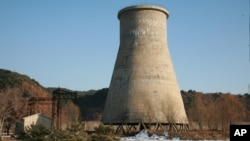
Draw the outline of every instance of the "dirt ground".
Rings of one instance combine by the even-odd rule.
[[[192,130],[188,132],[180,132],[170,133],[169,136],[172,137],[178,136],[181,138],[179,139],[186,140],[192,140],[190,139],[195,140],[222,140],[229,139],[229,132],[218,131],[202,130],[203,131],[197,130]]]

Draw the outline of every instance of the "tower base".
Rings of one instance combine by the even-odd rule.
[[[115,133],[118,134],[129,134],[138,132],[144,130],[148,130],[153,133],[160,132],[186,132],[190,130],[189,126],[188,124],[176,123],[146,123],[140,122],[142,123],[121,123],[114,125],[110,125],[113,126],[115,129]]]

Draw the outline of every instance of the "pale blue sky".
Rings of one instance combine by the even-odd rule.
[[[159,5],[167,8],[170,13],[168,21],[168,44],[171,54],[180,88],[180,89],[187,90],[191,89],[204,92],[230,92],[235,94],[248,92],[248,85],[250,81],[249,40],[249,0],[104,0],[6,0],[0,0],[0,68],[7,69],[27,75],[36,80],[42,85],[46,87],[64,87],[75,90],[82,90],[97,89],[108,87],[110,82],[117,53],[119,44],[119,21],[116,16],[119,10],[127,6],[146,3]]]

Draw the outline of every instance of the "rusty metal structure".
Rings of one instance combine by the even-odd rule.
[[[52,98],[50,97],[31,97],[30,99],[29,97],[28,104],[28,111],[27,109],[28,115],[36,114],[38,109],[36,106],[39,105],[52,105]]]
[[[77,98],[77,94],[76,92],[72,92],[67,90],[59,89],[55,89],[57,90],[53,91],[52,102],[52,121],[53,119],[52,123],[57,125],[52,127],[56,127],[56,129],[61,129],[61,102],[64,100],[73,99],[71,100],[76,100]]]
[[[66,100],[70,100],[70,99],[75,101],[77,98],[77,94],[78,93],[67,90],[58,88],[59,89],[54,90],[52,94],[52,97],[33,97],[28,100],[28,111],[30,116],[36,112],[35,106],[38,104],[40,104],[44,105],[44,104],[48,105],[52,105],[51,114],[52,118],[51,127],[52,130],[59,129],[60,131],[61,127],[61,106],[62,102]]]
[[[180,91],[175,73],[167,43],[167,20],[169,16],[169,12],[165,8],[152,5],[136,5],[121,9],[118,14],[118,18],[120,21],[120,45],[113,72],[107,97],[106,104],[104,109],[103,120],[104,124],[115,125],[117,128],[116,132],[124,131],[129,132],[133,130],[150,129],[155,131],[164,130],[187,131],[189,122],[188,121]]]

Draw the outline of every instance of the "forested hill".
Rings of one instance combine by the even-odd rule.
[[[39,95],[40,96],[47,96],[49,95],[48,91],[35,80],[30,78],[29,76],[17,73],[18,72],[13,72],[8,70],[0,69],[0,91],[7,91],[5,90],[15,89],[19,91],[19,93],[22,93],[22,97],[25,98],[26,98]]]
[[[189,120],[198,124],[201,128],[205,126],[209,128],[218,128],[218,125],[223,125],[228,123],[245,122],[250,122],[250,94],[240,94],[220,93],[222,92],[214,93],[207,93],[197,92],[194,90],[185,91],[181,91],[185,107]],[[47,97],[51,96],[51,92],[56,88],[45,88],[39,84],[39,82],[35,80],[30,78],[29,76],[10,71],[8,70],[0,69],[0,103],[1,105],[1,100],[4,94],[12,94],[10,101],[17,100],[22,102],[19,103],[26,103],[30,97]],[[79,120],[99,120],[101,119],[104,106],[108,90],[108,88],[104,88],[99,90],[77,91],[78,95],[78,98],[74,105],[79,108],[80,114]],[[51,115],[51,105],[46,105],[41,104],[36,107],[35,112],[43,113],[47,115]],[[19,107],[18,105],[19,109],[16,109],[15,118],[20,118],[28,114],[27,107],[27,103]],[[16,99],[12,98],[16,95],[17,97]]]
[[[26,75],[4,69],[0,69],[0,105],[3,106],[3,103],[6,103],[5,101],[9,101],[13,107],[10,107],[13,111],[8,113],[13,114],[7,116],[14,116],[15,120],[19,120],[23,117],[29,115],[30,113],[28,105],[28,100],[33,97],[51,97],[52,93],[56,88],[50,87],[46,88],[39,84],[39,82],[33,79]],[[80,91],[76,91],[78,95],[78,98],[75,105],[79,107],[80,113],[80,120],[100,120],[102,111],[104,107],[105,101],[107,94],[107,88],[105,88],[98,90]],[[42,113],[46,115],[51,116],[51,105],[47,104],[42,104],[42,102],[37,102],[33,113]],[[65,90],[74,91],[69,89],[65,88],[60,88]],[[65,117],[68,114],[64,111],[63,112]],[[6,111],[0,111],[0,115],[1,114]],[[10,105],[6,104],[6,108]],[[2,98],[7,95],[7,98]]]
[[[3,113],[6,116],[15,117],[14,121],[15,120],[19,120],[23,117],[28,115],[29,114],[28,107],[28,100],[32,97],[49,97],[50,95],[46,88],[45,88],[39,84],[36,80],[30,78],[29,76],[10,71],[8,70],[0,69],[0,106],[1,104],[0,113],[2,117]],[[51,110],[50,105],[44,105],[37,108],[41,109],[37,112],[41,112],[47,115],[49,115]]]

